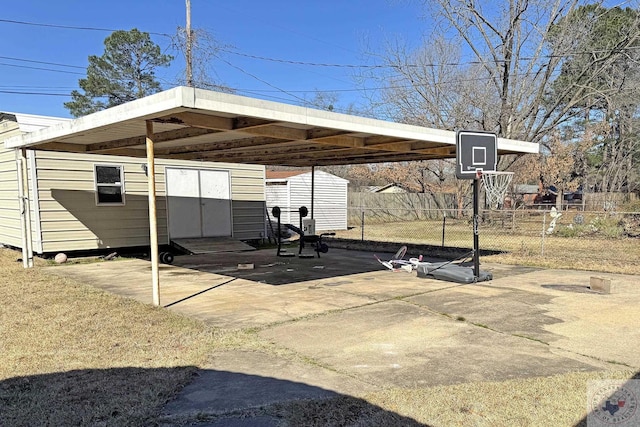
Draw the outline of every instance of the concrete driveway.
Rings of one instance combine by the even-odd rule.
[[[273,250],[176,258],[174,265],[161,267],[161,302],[165,307],[223,328],[257,328],[259,335],[296,356],[279,358],[272,355],[236,351],[215,353],[207,367],[212,372],[230,372],[307,384],[320,390],[359,396],[369,391],[390,387],[414,388],[445,384],[550,375],[567,372],[606,369],[619,363],[640,369],[640,294],[639,277],[569,270],[552,270],[485,264],[481,267],[494,273],[494,281],[465,285],[419,278],[413,273],[387,271],[368,253],[333,249],[320,259],[276,258]],[[51,267],[50,273],[71,277],[111,292],[151,303],[150,264],[137,259]],[[240,396],[231,409],[219,399],[233,387],[221,378],[204,377],[185,389],[180,398],[166,407],[167,414],[219,413],[263,403]],[[615,289],[611,294],[600,294],[587,289],[592,276],[610,279]],[[238,269],[239,264],[254,263],[254,269]]]

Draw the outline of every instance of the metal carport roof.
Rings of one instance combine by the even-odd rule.
[[[155,158],[219,161],[223,162],[294,166],[314,166],[423,160],[455,157],[455,132],[439,130],[359,117],[187,87],[176,88],[38,131],[9,139],[5,144],[7,148],[30,148],[47,150],[146,157],[146,121],[153,122]],[[498,138],[498,153],[538,153],[538,144]]]
[[[21,154],[21,193],[23,233],[24,259],[33,259],[29,216],[26,148],[55,151],[147,157],[148,166],[149,206],[153,299],[155,305],[160,305],[154,158],[161,158],[293,166],[314,166],[426,160],[456,157],[456,132],[439,130],[335,113],[187,87],[177,87],[172,89],[70,121],[5,140],[5,147],[17,149]],[[539,148],[537,143],[498,138],[498,154],[538,153]]]

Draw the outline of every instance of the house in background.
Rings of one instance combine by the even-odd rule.
[[[300,220],[298,210],[302,205],[308,208],[310,218],[312,205],[312,171],[275,171],[267,170],[266,175],[266,202],[269,213],[275,205],[281,208],[281,223],[299,226]],[[313,184],[313,219],[315,219],[315,232],[334,230],[347,230],[347,192],[348,180],[339,177],[322,171],[314,171]]]
[[[27,150],[30,226],[34,252],[42,254],[66,251],[149,246],[149,209],[145,159],[94,154],[66,153],[36,150]],[[168,244],[175,239],[211,237],[228,237],[237,240],[251,240],[264,238],[265,233],[265,168],[261,165],[253,165],[158,159],[156,165],[158,239],[159,245]],[[19,248],[23,246],[19,194],[19,171],[16,150],[0,149],[0,243]],[[11,137],[61,123],[69,119],[11,113],[0,113],[0,143]]]

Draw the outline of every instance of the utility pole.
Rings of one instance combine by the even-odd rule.
[[[186,53],[185,51],[186,59],[186,85],[193,88],[192,56],[192,42],[191,19],[191,0],[186,0]]]

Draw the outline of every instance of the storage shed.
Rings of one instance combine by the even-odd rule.
[[[281,217],[281,222],[299,226],[299,218],[298,209],[302,206],[307,207],[315,220],[315,231],[320,232],[332,230],[347,230],[347,192],[348,180],[339,177],[322,171],[274,171],[268,170],[266,174],[266,202],[269,213],[274,206],[279,206],[282,212]],[[313,182],[313,210],[312,207],[312,180]]]
[[[66,153],[52,151],[26,150],[30,213],[30,228],[34,252],[41,254],[66,251],[149,246],[149,219],[146,159],[98,154]],[[238,241],[264,238],[265,227],[264,166],[260,165],[207,162],[171,159],[157,161],[156,168],[158,231],[158,244],[169,244],[176,239],[216,237],[228,237]],[[0,244],[23,248],[21,220],[19,161],[17,150],[0,148]],[[51,117],[0,112],[0,142],[10,137],[37,130],[69,120]]]

